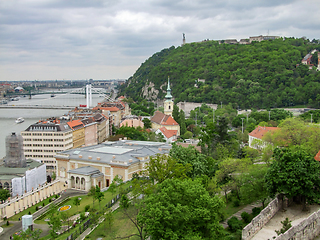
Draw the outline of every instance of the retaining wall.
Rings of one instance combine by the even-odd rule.
[[[268,204],[268,206],[263,209],[260,213],[260,214],[255,217],[242,231],[242,239],[244,240],[248,240],[252,238],[257,232],[261,230],[264,226],[282,207],[283,199],[282,201],[282,196],[278,196]]]
[[[295,240],[302,239],[307,240],[311,240],[318,236],[320,233],[320,210],[316,211],[318,212],[315,212],[297,225],[292,227],[286,232],[283,234],[279,235],[276,239],[277,240],[288,240],[286,239]]]

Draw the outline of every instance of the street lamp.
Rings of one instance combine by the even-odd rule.
[[[269,122],[270,120],[270,112],[272,111],[269,111]]]
[[[243,122],[244,118],[240,118],[242,119],[242,135],[243,133]]]

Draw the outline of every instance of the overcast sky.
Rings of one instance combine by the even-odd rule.
[[[214,40],[225,39],[239,39],[259,35],[275,35],[299,38],[305,36],[309,39],[320,39],[320,0],[162,0],[0,0],[0,81],[11,80],[99,79],[128,79],[144,61],[155,53],[171,46],[179,46],[182,42],[182,32],[186,37],[186,42],[194,42],[206,39]]]

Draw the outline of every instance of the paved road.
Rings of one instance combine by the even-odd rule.
[[[20,221],[10,221],[10,223],[14,225],[10,227],[4,227],[2,232],[0,234],[0,238],[1,240],[5,240],[10,239],[10,236],[19,231],[22,230],[22,222]],[[85,195],[86,193],[82,191],[80,191],[68,189],[67,191],[60,195],[62,196],[51,203],[55,205],[56,205],[62,201],[64,199],[68,197],[78,196],[81,195]],[[41,237],[47,235],[49,231],[49,228],[47,224],[33,224],[35,230],[36,229],[40,229],[43,231],[41,235]],[[33,215],[33,219],[35,219],[38,217],[49,208],[49,205],[46,206],[35,213]],[[1,220],[0,225],[3,225],[7,223]]]

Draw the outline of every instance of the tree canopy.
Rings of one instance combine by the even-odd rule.
[[[302,38],[298,39],[292,38],[281,38],[277,40],[256,42],[247,45],[235,44],[221,44],[217,41],[209,41],[185,44],[176,48],[173,46],[156,53],[145,61],[120,89],[119,94],[132,97],[136,101],[142,101],[145,97],[150,100],[163,99],[166,93],[167,76],[170,76],[171,89],[176,102],[202,102],[219,104],[231,103],[234,108],[248,109],[253,107],[260,108],[290,107],[299,104],[304,105],[319,106],[320,96],[317,100],[320,90],[320,73],[315,70],[309,70],[308,66],[300,63],[303,57],[313,49],[320,49],[320,44]],[[145,94],[146,86],[155,89]],[[205,82],[197,81],[205,78]]]
[[[291,148],[276,148],[274,151],[274,160],[267,172],[266,177],[267,187],[269,192],[272,196],[278,193],[284,193],[288,198],[295,197],[301,197],[303,202],[313,203],[318,201],[320,197],[320,164],[314,158],[314,156],[308,153],[301,147],[293,147]]]
[[[212,239],[221,239],[224,234],[224,230],[222,226],[219,222],[221,209],[224,205],[223,201],[216,196],[211,197],[199,181],[195,181],[190,179],[186,180],[172,179],[168,179],[157,185],[155,193],[147,196],[145,200],[145,207],[140,210],[138,217],[139,221],[146,224],[146,232],[154,239],[168,239],[172,240],[189,239]]]

